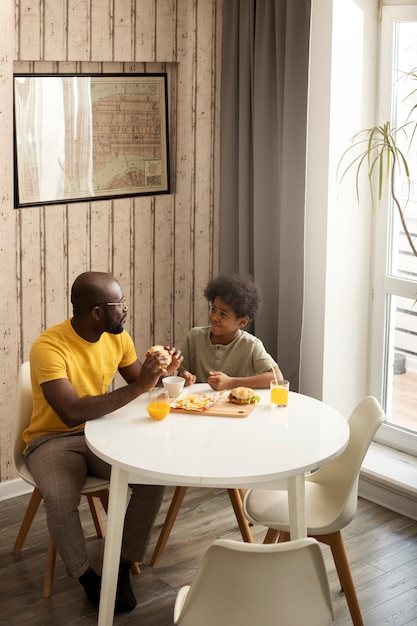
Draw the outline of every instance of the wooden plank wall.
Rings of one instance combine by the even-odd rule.
[[[220,66],[222,0],[0,0],[0,137],[1,141],[0,182],[1,241],[0,246],[0,291],[2,300],[0,361],[2,394],[0,400],[0,483],[14,477],[10,452],[10,437],[17,368],[21,361],[27,359],[31,343],[44,328],[70,315],[69,290],[75,276],[88,269],[112,271],[121,282],[130,306],[128,329],[133,335],[140,358],[153,342],[180,345],[189,327],[207,322],[207,304],[201,295],[207,279],[217,272]],[[69,204],[13,210],[12,71],[47,72],[167,72],[169,88],[170,152],[173,192],[168,195]]]

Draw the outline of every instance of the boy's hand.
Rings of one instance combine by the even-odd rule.
[[[227,375],[222,372],[209,372],[208,379],[209,384],[214,390],[218,391],[227,389],[231,387],[231,378]]]
[[[187,371],[182,371],[179,375],[185,379],[185,386],[188,386],[194,384],[196,381],[196,376]]]

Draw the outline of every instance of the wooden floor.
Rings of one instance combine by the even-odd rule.
[[[359,500],[358,512],[352,523],[342,532],[363,615],[365,626],[401,626],[417,624],[417,522],[401,516],[363,500]],[[41,591],[47,538],[47,534],[43,509],[39,512],[20,556],[12,556],[11,551],[29,496],[21,497],[0,502],[0,625],[38,626],[95,625],[97,617],[78,582],[66,576],[62,562],[58,556],[52,598],[43,599]],[[133,578],[133,587],[139,603],[133,613],[117,616],[114,622],[116,626],[172,626],[173,607],[178,587],[191,582],[202,553],[215,538],[224,537],[241,540],[226,491],[193,488],[188,491],[159,566],[154,568],[145,565],[141,566],[141,574]],[[332,559],[327,546],[323,546],[335,608],[337,626],[351,625],[344,596],[340,591]],[[82,503],[81,510],[92,565],[100,572],[104,540],[96,540],[87,505]],[[155,530],[149,555],[155,543],[172,491],[168,489]],[[255,526],[253,532],[256,541],[262,542],[264,534],[264,528]]]

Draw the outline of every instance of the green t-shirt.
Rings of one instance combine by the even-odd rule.
[[[209,371],[220,371],[232,377],[246,377],[261,374],[271,370],[272,366],[277,367],[277,363],[267,352],[261,340],[248,332],[240,329],[237,336],[229,345],[212,344],[210,339],[211,327],[206,327],[195,327],[189,331],[181,350],[184,358],[179,371],[188,371],[195,375],[197,382],[207,382]]]

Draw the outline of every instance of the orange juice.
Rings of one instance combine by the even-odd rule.
[[[165,402],[159,401],[155,401],[147,404],[147,411],[151,418],[155,420],[163,420],[167,416],[170,411],[170,404]]]
[[[272,404],[281,405],[286,405],[288,402],[288,391],[289,390],[284,387],[272,387],[271,390],[271,402]]]

